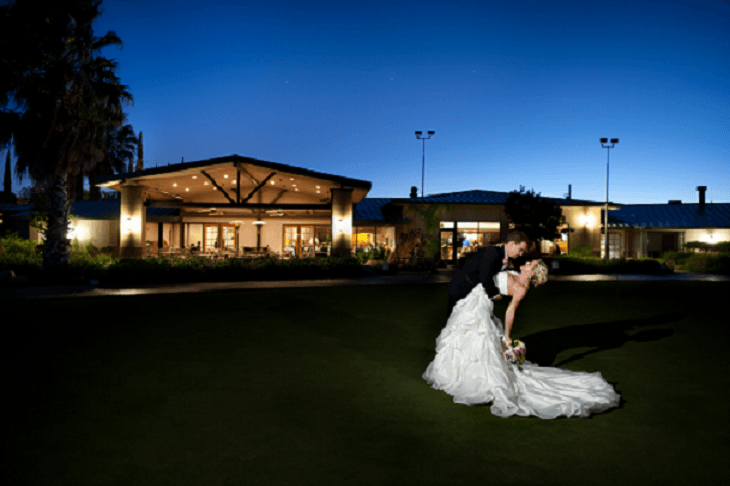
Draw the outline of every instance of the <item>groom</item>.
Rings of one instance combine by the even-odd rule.
[[[482,284],[489,298],[495,300],[499,300],[501,296],[494,282],[495,275],[501,271],[507,269],[508,260],[520,257],[525,253],[529,240],[526,234],[520,231],[513,231],[507,234],[506,243],[502,246],[494,246],[482,249],[466,259],[464,266],[457,271],[448,285],[449,297],[447,319],[457,302],[468,295],[476,285]]]

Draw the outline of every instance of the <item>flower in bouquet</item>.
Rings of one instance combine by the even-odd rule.
[[[517,364],[518,367],[522,365],[526,358],[526,348],[524,342],[517,340],[512,340],[512,346],[505,346],[506,348],[504,352],[505,360],[511,363]]]

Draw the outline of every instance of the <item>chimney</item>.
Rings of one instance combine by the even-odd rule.
[[[681,205],[682,203],[682,201],[680,200],[670,200],[669,199],[668,204],[673,205]]]
[[[568,192],[568,196],[567,199],[571,199],[572,197],[572,186],[573,185],[569,184]]]
[[[705,193],[708,187],[704,186],[699,186],[695,189],[700,192],[699,193],[699,210],[702,211],[705,209]]]
[[[412,198],[416,198],[418,197],[417,192],[418,192],[418,188],[416,186],[412,186],[411,189],[410,196],[408,197]]]

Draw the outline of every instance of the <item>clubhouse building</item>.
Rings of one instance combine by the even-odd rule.
[[[510,193],[478,190],[404,198],[367,198],[371,182],[235,155],[101,177],[95,180],[96,185],[120,192],[120,198],[73,202],[72,239],[84,245],[90,242],[123,257],[136,257],[198,254],[216,256],[255,256],[276,254],[283,258],[347,255],[384,246],[400,258],[418,255],[417,236],[423,228],[418,209],[441,204],[439,232],[442,259],[455,261],[481,247],[500,242],[511,228],[503,206]],[[678,251],[686,241],[730,241],[730,204],[705,204],[703,185],[698,203],[692,205],[670,200],[668,204],[609,205],[609,253],[612,258],[632,258],[657,255],[665,251]],[[596,256],[601,255],[604,202],[568,199],[549,198],[562,207],[561,237],[553,242],[542,242],[541,252],[547,254],[565,253],[577,245],[588,245]],[[26,238],[40,240],[40,234],[28,224],[33,212],[32,205],[7,205],[0,205],[6,224]]]

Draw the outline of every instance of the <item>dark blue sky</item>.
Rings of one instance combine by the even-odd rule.
[[[622,203],[664,203],[670,199],[697,202],[696,185],[708,185],[707,200],[730,203],[730,5],[719,0],[667,1],[451,1],[447,2],[271,1],[104,0],[104,16],[94,25],[98,36],[115,29],[125,47],[107,49],[103,55],[119,59],[121,81],[129,85],[136,102],[128,111],[131,125],[144,132],[146,167],[236,154],[372,181],[371,197],[407,197],[411,185],[421,186],[421,142],[415,139],[414,130],[436,130],[435,136],[426,143],[426,194],[476,189],[510,191],[523,185],[547,196],[561,196],[572,183],[574,198],[605,200],[606,150],[600,148],[599,137],[621,138],[611,156],[610,200]]]

